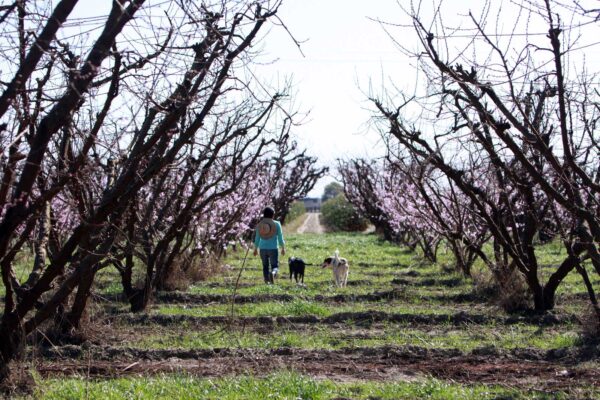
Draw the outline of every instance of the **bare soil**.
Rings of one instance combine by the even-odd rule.
[[[479,324],[504,324],[509,325],[522,323],[535,324],[541,326],[552,326],[578,322],[577,317],[570,315],[551,314],[531,315],[499,316],[461,312],[450,314],[429,314],[389,313],[380,311],[346,312],[337,313],[326,317],[320,317],[313,315],[291,316],[262,316],[256,317],[236,315],[234,310],[234,316],[214,316],[200,317],[185,315],[146,314],[138,315],[131,314],[116,316],[109,320],[126,324],[141,325],[157,324],[162,326],[179,325],[184,322],[191,326],[223,325],[230,322],[240,325],[252,325],[256,324],[271,325],[302,324],[324,324],[328,325],[342,323],[360,325],[368,325],[381,322],[416,325],[427,325],[450,324],[457,326]]]
[[[325,232],[324,228],[320,222],[320,213],[308,213],[307,217],[301,226],[297,229],[297,233],[314,233],[321,234]]]
[[[384,291],[364,294],[341,294],[329,296],[320,295],[312,296],[307,296],[284,294],[233,295],[219,294],[212,295],[202,294],[192,294],[180,292],[168,292],[162,293],[156,297],[156,303],[192,304],[196,306],[211,304],[229,304],[233,302],[236,304],[244,304],[275,301],[280,302],[290,302],[299,299],[321,302],[337,302],[341,303],[350,302],[375,302],[385,300],[390,300],[401,299],[405,297],[403,291],[399,290]]]
[[[204,377],[219,377],[243,373],[250,373],[261,376],[281,368],[295,370],[312,376],[340,381],[373,380],[379,381],[394,380],[411,380],[429,376],[470,384],[475,383],[499,384],[539,390],[559,390],[577,386],[600,387],[600,371],[594,368],[576,367],[571,364],[536,358],[535,354],[486,353],[485,348],[465,355],[455,350],[434,350],[416,347],[394,347],[345,349],[333,351],[321,350],[317,351],[286,348],[267,350],[251,350],[219,349],[186,351],[180,350],[142,350],[107,348],[83,349],[79,346],[65,346],[47,354],[37,365],[37,369],[42,376],[62,376],[79,375],[98,377],[112,377],[182,371]]]

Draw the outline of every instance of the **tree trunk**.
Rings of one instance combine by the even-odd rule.
[[[131,312],[138,312],[142,311],[146,308],[147,302],[144,295],[144,289],[134,288],[132,281],[132,272],[134,264],[133,259],[133,255],[126,255],[125,266],[120,265],[120,262],[116,262],[115,266],[116,266],[120,273],[123,290],[125,297],[129,303]]]
[[[554,308],[555,302],[555,294],[558,287],[565,277],[576,267],[579,262],[577,256],[570,255],[549,278],[548,282],[545,286],[543,296],[544,297],[543,302],[546,310],[550,310]]]
[[[465,277],[470,277],[471,273],[470,269],[472,264],[471,259],[467,254],[467,250],[461,244],[458,240],[449,240],[450,246],[455,259],[456,265],[456,270],[461,272]]]
[[[31,287],[36,283],[46,265],[47,255],[47,249],[49,241],[51,226],[51,208],[48,202],[39,218],[39,222],[37,239],[34,246],[34,252],[35,254],[34,263],[31,274],[29,276],[27,281],[24,286]]]
[[[10,362],[20,356],[24,350],[25,340],[25,334],[23,330],[19,325],[19,319],[16,314],[13,312],[3,316],[0,326],[0,382],[6,381],[10,373]]]
[[[73,302],[71,309],[62,320],[59,328],[62,333],[70,333],[74,331],[78,331],[81,327],[81,320],[88,301],[95,274],[95,267],[93,270],[84,272],[81,277],[78,285],[78,289]]]
[[[590,280],[586,270],[581,265],[578,261],[576,264],[576,268],[582,277],[585,285],[597,320],[598,326],[600,326],[600,310],[593,286]]]

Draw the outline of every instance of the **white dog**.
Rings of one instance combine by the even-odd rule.
[[[326,258],[322,264],[322,268],[325,268],[331,266],[333,271],[333,276],[337,287],[346,287],[349,270],[349,266],[348,261],[344,258],[339,257],[339,252],[340,251],[336,250],[334,256]]]

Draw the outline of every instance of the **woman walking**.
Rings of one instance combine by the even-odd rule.
[[[280,222],[273,219],[274,215],[274,209],[270,207],[266,207],[263,211],[263,219],[258,223],[255,231],[254,246],[254,257],[260,253],[262,262],[264,279],[266,284],[272,284],[278,272],[279,263],[278,254],[279,246],[281,246],[281,254],[285,256],[285,243]]]

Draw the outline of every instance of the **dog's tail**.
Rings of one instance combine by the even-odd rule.
[[[339,262],[339,251],[337,248],[336,251],[334,253],[335,264],[337,265]]]

